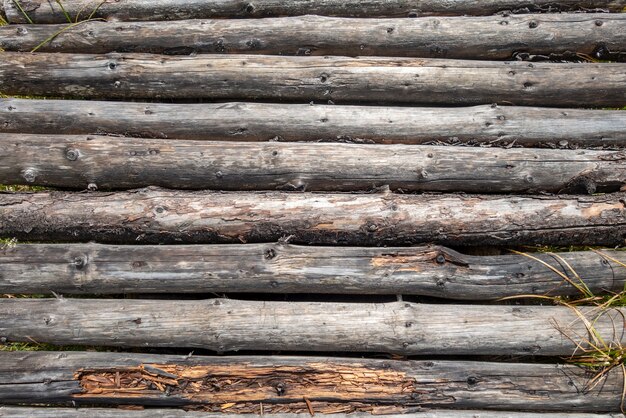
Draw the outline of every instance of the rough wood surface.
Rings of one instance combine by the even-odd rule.
[[[0,335],[9,341],[50,343],[57,345],[92,345],[96,346],[201,348],[221,352],[248,350],[266,351],[379,352],[406,355],[529,355],[570,356],[577,351],[577,344],[587,348],[588,330],[580,315],[594,324],[594,330],[608,345],[626,343],[626,309],[579,308],[579,313],[568,307],[544,306],[514,306],[492,305],[487,309],[481,305],[433,305],[404,302],[380,303],[345,303],[242,301],[229,299],[193,300],[98,299],[61,299],[0,299]]]
[[[112,193],[99,192],[87,193],[53,192],[0,194],[0,236],[29,241],[41,240],[58,241],[97,241],[115,243],[217,243],[272,242],[291,235],[291,243],[355,245],[402,245],[429,242],[452,246],[467,245],[506,245],[531,244],[562,245],[623,245],[626,237],[626,194],[620,193],[598,196],[531,196],[439,195],[403,195],[391,193],[343,194],[264,192],[192,192],[149,189]]]
[[[253,103],[232,103],[174,104],[92,101],[14,99],[0,99],[0,133],[81,134],[101,134],[156,138],[172,138],[204,140],[251,141],[316,141],[396,143],[419,144],[457,143],[559,147],[626,147],[626,111],[568,109],[486,105],[471,107],[436,108],[289,104]]]
[[[514,13],[599,10],[620,12],[626,5],[625,0],[534,0],[530,1],[516,0],[456,0],[452,2],[447,0],[425,0],[418,3],[410,0],[297,0],[293,1],[273,0],[258,0],[251,2],[236,0],[158,0],[124,0],[112,2],[73,0],[64,0],[61,4],[72,20],[77,21],[90,17],[114,20],[167,20],[222,17],[238,17],[295,16],[309,14],[355,17],[413,17],[427,15],[488,15],[503,11],[510,11]],[[19,2],[24,12],[20,11],[13,0],[3,0],[0,4],[11,23],[29,23],[24,13],[35,23],[67,23],[67,17],[58,3],[42,0],[23,0]]]
[[[364,191],[388,185],[391,190],[487,193],[526,193],[549,192],[581,193],[614,192],[626,187],[626,153],[614,151],[501,149],[471,147],[455,148],[420,145],[369,145],[318,143],[232,142],[122,138],[88,135],[84,136],[5,134],[0,138],[0,184],[19,184],[74,188],[127,189],[155,186],[177,189],[256,190]]]
[[[586,107],[598,106],[607,107],[626,105],[626,65],[618,63],[536,63],[404,58],[289,57],[249,55],[205,55],[178,57],[146,54],[114,54],[102,55],[41,53],[31,54],[4,52],[0,64],[0,91],[8,95],[63,96],[90,98],[158,98],[253,99],[303,101],[422,103],[465,105],[500,103],[523,105]]]
[[[458,361],[409,361],[308,357],[212,357],[70,352],[41,353],[0,353],[0,399],[4,404],[22,402],[30,403],[75,402],[79,404],[129,404],[159,406],[176,406],[196,403],[208,410],[236,413],[240,411],[259,414],[261,402],[265,412],[308,412],[304,397],[311,402],[317,412],[346,412],[362,410],[369,412],[403,412],[421,408],[516,410],[589,412],[597,411],[618,413],[624,378],[616,367],[600,385],[589,388],[589,381],[595,375],[575,366],[547,364],[501,363]],[[129,372],[137,376],[136,391],[127,390]],[[151,383],[152,389],[144,388]]]
[[[352,19],[316,16],[310,16],[260,19],[212,20],[193,20],[166,22],[87,22],[65,30],[67,23],[56,25],[25,25],[0,27],[0,47],[6,51],[29,52],[36,48],[41,52],[101,53],[126,52],[164,53],[170,55],[185,55],[197,53],[231,53],[303,55],[387,56],[477,59],[511,59],[517,53],[541,54],[546,56],[579,53],[604,59],[603,54],[623,52],[626,60],[626,17],[622,14],[548,14],[540,16],[532,15],[477,17],[451,17],[404,19]]]
[[[95,294],[146,293],[238,293],[394,294],[413,294],[464,300],[487,300],[524,294],[576,295],[578,291],[548,266],[577,282],[569,266],[581,277],[592,292],[621,291],[626,284],[626,270],[619,262],[626,264],[626,252],[609,250],[550,254],[533,253],[529,255],[470,256],[442,247],[365,248],[349,247],[314,247],[285,244],[142,246],[111,246],[92,244],[21,244],[0,249],[0,294]]]
[[[224,412],[215,413],[195,411],[187,411],[180,409],[157,409],[153,408],[142,410],[129,410],[110,408],[78,408],[22,407],[0,406],[0,417],[21,418],[91,418],[95,416],[102,418],[141,418],[166,417],[179,418],[242,418],[246,417],[253,418],[261,418],[265,416],[260,414],[260,407],[258,412],[241,414]],[[573,413],[561,412],[545,413],[498,411],[474,410],[454,410],[436,409],[419,412],[413,412],[398,414],[384,414],[385,418],[520,418],[624,418],[624,414],[616,413],[597,414],[587,413]],[[293,413],[272,413],[272,418],[302,418],[303,414]],[[354,412],[349,414],[349,418],[372,418],[372,414],[368,412]],[[346,418],[345,413],[341,414],[324,414],[324,418]]]

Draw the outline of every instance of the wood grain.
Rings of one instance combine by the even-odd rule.
[[[623,51],[626,60],[626,15],[601,13],[603,14],[559,14],[476,17],[448,17],[405,19],[357,19],[314,16],[307,16],[260,19],[231,19],[139,22],[87,22],[67,29],[67,23],[55,25],[24,25],[0,27],[0,47],[6,51],[29,52],[36,48],[41,52],[100,53],[119,52],[137,52],[182,55],[201,53],[236,53],[259,54],[419,57],[499,60],[512,58],[517,53],[539,54],[544,56],[567,54],[573,57],[578,53],[605,59],[602,50],[617,54]]]
[[[626,270],[619,262],[626,264],[626,252],[605,250],[598,252],[586,251],[551,254],[532,253],[528,255],[470,256],[442,247],[401,247],[375,248],[298,246],[282,243],[234,245],[116,246],[92,244],[21,244],[0,249],[0,294],[110,294],[133,293],[289,293],[322,294],[412,294],[464,300],[488,300],[525,294],[580,295],[576,289],[565,281],[556,271],[577,284],[577,279],[568,266],[584,279],[585,284],[594,294],[622,290],[626,284]]]
[[[451,2],[444,0],[426,0],[418,3],[408,0],[387,0],[383,2],[379,0],[298,0],[286,2],[281,0],[258,0],[251,2],[236,0],[158,0],[123,0],[115,2],[107,2],[75,0],[63,0],[63,7],[73,21],[83,20],[89,17],[113,20],[171,20],[195,18],[288,16],[310,14],[338,16],[371,17],[413,17],[425,15],[487,15],[510,10],[515,13],[533,12],[582,11],[597,9],[605,11],[621,12],[625,4],[624,0],[535,0],[530,1],[514,0],[458,0]],[[37,23],[67,23],[67,18],[60,6],[55,2],[40,0],[23,0],[19,3],[30,19]],[[0,4],[11,23],[27,23],[27,19],[12,0],[4,0]]]
[[[382,303],[346,303],[242,301],[231,299],[191,300],[97,299],[0,299],[0,335],[9,341],[49,343],[56,345],[77,345],[129,347],[170,347],[210,349],[217,352],[256,351],[355,352],[391,353],[405,355],[526,355],[569,356],[579,351],[576,344],[587,348],[588,329],[581,316],[594,324],[594,331],[609,345],[626,343],[626,309],[571,308],[552,306],[494,306],[437,304],[433,305],[404,302]]]
[[[22,407],[0,406],[0,418],[90,418],[94,416],[105,418],[115,418],[119,417],[132,418],[151,418],[155,416],[165,416],[175,418],[200,418],[214,417],[218,415],[205,412],[193,411],[187,411],[180,409],[161,409],[153,408],[142,410],[126,410],[118,408],[78,408]],[[397,414],[385,414],[386,418],[525,418],[624,418],[624,414],[614,413],[605,414],[554,412],[550,413],[542,412],[522,412],[475,410],[454,410],[436,409],[420,412],[412,412]],[[222,418],[260,418],[264,415],[249,413],[242,414],[222,412],[218,416]],[[303,413],[272,413],[272,418],[301,418]],[[349,417],[356,418],[371,418],[372,414],[368,412],[352,412]],[[346,414],[331,414],[324,414],[324,418],[344,418]]]
[[[7,95],[56,96],[90,98],[155,99],[274,100],[302,102],[319,101],[341,103],[357,102],[468,105],[503,103],[525,105],[584,107],[623,107],[626,103],[626,66],[619,63],[540,63],[370,57],[355,58],[337,57],[291,57],[248,55],[204,55],[179,57],[147,54],[120,54],[94,55],[42,53],[28,54],[4,52],[0,64],[0,91]]]
[[[292,243],[350,245],[407,245],[432,242],[450,246],[473,245],[572,245],[623,245],[626,235],[626,196],[622,193],[594,196],[561,196],[403,195],[390,193],[358,194],[342,194],[266,192],[203,192],[173,191],[150,188],[135,191],[111,193],[100,192],[88,193],[53,192],[0,194],[0,235],[27,241],[96,241],[112,243],[158,244],[274,242],[289,236]]]
[[[127,189],[155,186],[177,189],[250,190],[365,191],[384,186],[408,192],[535,193],[539,192],[578,193],[615,192],[626,186],[626,153],[613,151],[500,149],[470,147],[458,148],[417,145],[371,145],[316,143],[262,143],[148,139],[91,136],[4,134],[0,139],[0,183],[74,188]]]
[[[626,112],[620,111],[485,105],[470,107],[429,108],[411,107],[355,106],[263,103],[225,103],[179,104],[60,100],[0,99],[0,133],[69,134],[94,134],[131,136],[147,138],[240,141],[316,141],[331,142],[432,144],[459,143],[504,146],[516,145],[557,148],[582,147],[626,147]]]

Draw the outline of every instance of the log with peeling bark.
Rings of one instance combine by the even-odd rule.
[[[538,147],[626,147],[626,111],[567,109],[486,105],[471,107],[434,108],[289,104],[256,103],[176,104],[93,101],[14,99],[0,99],[0,133],[79,134],[96,134],[159,138],[174,138],[200,140],[250,141],[314,141],[398,143],[419,144],[463,143],[502,146],[520,145]]]
[[[236,192],[197,192],[164,190],[150,188],[135,191],[110,193],[103,192],[83,193],[59,192],[20,193],[0,193],[0,236],[29,241],[96,241],[114,243],[212,243],[273,242],[289,236],[292,243],[352,245],[402,245],[431,242],[452,246],[473,245],[518,245],[528,244],[563,245],[623,245],[626,238],[626,194],[618,193],[596,196],[560,196],[410,195],[389,193],[357,194],[336,193]]]
[[[230,299],[186,300],[104,299],[0,299],[0,336],[7,341],[49,343],[57,345],[85,345],[127,347],[162,347],[199,348],[222,352],[234,352],[242,350],[271,351],[361,352],[388,353],[404,355],[522,355],[569,356],[589,347],[590,332],[612,347],[626,343],[626,308],[601,309],[596,307],[575,308],[555,306],[514,306],[492,305],[487,309],[481,305],[420,304],[405,302],[377,303],[354,303],[242,301]]]
[[[122,138],[103,136],[4,134],[0,139],[0,183],[74,188],[127,189],[155,186],[177,189],[256,190],[365,191],[388,185],[391,190],[416,191],[490,193],[536,193],[540,192],[575,193],[615,192],[626,186],[626,153],[618,151],[499,149],[469,147],[455,148],[421,145],[367,145],[318,143],[232,142]]]
[[[91,418],[95,416],[102,418],[149,418],[166,416],[173,418],[262,418],[266,416],[260,414],[260,406],[256,412],[234,413],[223,411],[216,413],[184,410],[180,409],[159,409],[155,408],[145,409],[141,407],[136,409],[106,408],[94,408],[86,407],[80,408],[22,407],[0,406],[0,418]],[[384,414],[384,418],[527,418],[626,418],[622,413],[608,413],[596,414],[592,413],[544,412],[517,412],[505,411],[425,409],[420,412],[409,412],[398,414]],[[272,418],[303,418],[301,413],[272,413]],[[372,418],[372,412],[351,412],[349,418]],[[346,413],[324,414],[324,418],[346,418]]]
[[[10,23],[67,23],[68,19],[78,21],[90,18],[106,19],[114,21],[159,20],[171,20],[197,18],[296,16],[308,14],[355,17],[410,17],[434,15],[487,15],[502,12],[524,13],[535,12],[587,11],[591,10],[621,12],[626,5],[625,0],[534,0],[530,1],[518,0],[456,0],[452,2],[445,0],[423,0],[418,3],[410,0],[295,0],[290,1],[276,0],[257,0],[249,2],[238,0],[158,0],[139,0],[110,2],[74,0],[64,0],[61,4],[50,1],[38,0],[19,1],[3,0],[0,4],[0,15],[4,11]]]
[[[300,101],[367,102],[470,105],[499,102],[520,105],[561,106],[624,106],[626,102],[626,65],[618,63],[539,63],[372,57],[357,58],[339,57],[294,57],[247,55],[204,55],[180,57],[146,54],[64,54],[46,53],[26,54],[4,51],[0,65],[0,91],[7,95],[64,96],[88,98],[229,99],[254,99]]]
[[[580,284],[573,270],[594,294],[622,291],[626,284],[626,252],[609,250],[548,254],[535,253],[526,255],[470,256],[442,247],[365,248],[349,247],[307,247],[282,243],[235,245],[121,246],[92,244],[21,244],[0,249],[0,294],[110,294],[135,293],[238,293],[391,294],[412,294],[464,300],[491,300],[504,297],[528,294],[543,295],[581,295],[572,283]]]
[[[510,59],[518,53],[575,57],[580,54],[607,59],[612,54],[626,53],[626,15],[617,14],[565,14],[476,17],[450,17],[407,19],[352,19],[316,16],[289,17],[261,19],[161,21],[147,22],[87,22],[67,29],[67,23],[56,25],[28,25],[0,27],[0,47],[6,51],[22,51],[89,53],[132,52],[161,53],[172,55],[185,55],[197,53],[233,53],[299,55],[389,56],[477,59]]]
[[[308,413],[307,400],[316,413],[376,412],[383,413],[422,411],[426,408],[446,408],[448,411],[424,412],[401,416],[411,418],[468,417],[467,412],[452,409],[482,408],[500,411],[496,412],[481,412],[478,417],[510,417],[533,416],[526,413],[509,413],[502,410],[551,411],[560,413],[553,418],[579,418],[578,414],[565,416],[563,411],[619,413],[623,377],[617,367],[599,385],[591,386],[590,381],[594,373],[572,365],[454,361],[406,361],[310,357],[208,357],[86,352],[24,352],[0,353],[0,402],[7,404],[63,403],[81,405],[195,406],[207,412],[214,411],[228,414],[293,413]],[[134,411],[129,416],[145,416],[142,412]],[[289,415],[275,415],[282,418]]]

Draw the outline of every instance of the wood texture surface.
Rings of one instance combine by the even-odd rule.
[[[310,141],[400,143],[415,144],[465,143],[501,146],[520,145],[538,147],[626,147],[626,111],[564,109],[490,105],[442,108],[399,107],[253,103],[227,103],[179,104],[58,100],[0,99],[0,133],[71,134],[99,134],[157,138],[174,138],[200,140],[250,141]]]
[[[590,374],[575,366],[547,364],[474,362],[466,361],[405,361],[306,357],[212,357],[73,352],[41,353],[0,353],[1,367],[0,399],[6,404],[21,402],[32,403],[74,402],[79,405],[128,404],[155,406],[204,405],[207,409],[233,413],[248,412],[259,414],[259,402],[263,403],[265,412],[298,412],[308,413],[304,397],[315,406],[318,413],[331,412],[333,407],[344,413],[361,409],[370,412],[378,407],[380,412],[410,412],[410,408],[480,409],[542,411],[619,412],[620,395],[623,386],[622,377],[616,368],[599,386],[589,389]],[[119,383],[127,388],[127,372],[136,373],[138,382],[157,383],[171,387],[168,396],[159,388],[130,391],[105,389],[108,382],[114,382],[117,370],[120,374]],[[227,403],[236,403],[225,410],[220,408]],[[96,394],[99,385],[104,390]],[[241,388],[247,383],[254,387]],[[220,387],[219,393],[212,383]],[[196,387],[198,392],[188,393]]]
[[[55,25],[28,25],[0,27],[0,47],[6,51],[29,52],[36,48],[41,52],[99,53],[126,52],[161,53],[172,55],[185,55],[197,53],[237,53],[260,54],[419,57],[498,60],[512,58],[517,53],[541,54],[546,56],[579,53],[598,58],[605,58],[602,53],[623,53],[626,61],[626,15],[604,14],[559,14],[476,17],[448,17],[405,19],[357,19],[310,16],[261,19],[231,19],[140,22],[87,22],[67,29],[67,23]]]
[[[535,193],[540,192],[592,194],[598,192],[614,192],[626,187],[626,153],[614,151],[501,149],[470,147],[458,148],[418,145],[371,145],[316,143],[264,143],[203,141],[132,138],[114,138],[106,136],[80,136],[5,134],[0,139],[0,184],[40,185],[67,188],[129,189],[152,186],[176,189],[257,190],[364,191],[383,186],[408,192]]]
[[[285,16],[311,14],[338,16],[374,17],[386,16],[399,17],[414,17],[424,15],[487,15],[503,11],[522,12],[575,11],[598,10],[620,12],[626,5],[625,0],[534,0],[530,1],[516,0],[457,0],[452,2],[445,0],[426,0],[418,3],[408,0],[317,0],[313,1],[307,0],[284,1],[280,0],[258,0],[251,2],[236,0],[158,0],[124,0],[113,2],[108,2],[73,0],[64,0],[62,6],[73,21],[83,20],[89,17],[113,20],[170,20],[196,18]],[[4,0],[0,4],[11,23],[28,23],[25,13],[35,23],[67,23],[67,18],[60,5],[54,2],[41,0],[23,0],[19,2],[24,12],[20,11],[13,0]]]
[[[570,267],[581,277],[592,292],[621,291],[626,284],[626,270],[619,262],[626,264],[626,252],[606,250],[552,254],[533,253],[528,255],[470,256],[442,247],[363,248],[347,247],[309,247],[280,243],[235,245],[119,246],[91,244],[21,244],[0,249],[0,294],[111,294],[134,293],[238,293],[385,294],[412,294],[464,300],[487,300],[526,294],[581,295],[555,271],[578,283]]]
[[[404,195],[389,193],[359,194],[342,194],[266,192],[196,192],[172,191],[149,188],[135,191],[111,193],[100,192],[84,193],[53,192],[0,194],[0,236],[29,241],[97,241],[113,243],[220,243],[273,242],[289,236],[293,243],[355,245],[402,245],[431,242],[452,246],[467,245],[513,245],[528,244],[563,245],[623,245],[626,237],[626,198],[623,193],[595,196],[527,196],[441,195]]]
[[[536,63],[403,58],[289,57],[249,55],[205,55],[178,57],[146,54],[114,54],[102,55],[41,53],[31,54],[4,52],[0,64],[0,91],[8,95],[58,96],[92,98],[211,99],[215,100],[248,99],[297,101],[367,102],[467,105],[501,103],[524,105],[585,107],[620,107],[626,105],[626,65],[618,63]]]
[[[119,417],[132,418],[152,418],[156,416],[161,417],[182,418],[242,418],[246,417],[253,418],[260,418],[264,416],[259,413],[248,413],[242,414],[223,412],[213,413],[175,409],[159,409],[153,408],[142,410],[126,410],[118,408],[78,408],[22,407],[0,406],[0,418],[91,418],[95,416],[103,418],[115,418]],[[460,410],[430,409],[422,412],[412,412],[397,414],[385,414],[385,418],[465,418],[469,417],[476,418],[624,418],[624,414],[616,413],[597,414],[591,413],[564,413],[554,412],[550,413],[498,411],[474,410]],[[272,413],[272,418],[302,418],[302,413]],[[352,412],[350,418],[372,418],[372,414],[368,412]],[[324,414],[324,418],[345,418],[346,414]]]
[[[573,308],[552,306],[514,306],[492,305],[488,309],[480,305],[419,304],[406,302],[378,303],[349,303],[244,301],[229,299],[191,300],[97,299],[0,299],[0,335],[9,341],[49,343],[56,345],[84,345],[93,346],[202,348],[219,352],[254,351],[358,352],[391,353],[405,355],[528,355],[569,356],[579,351],[577,344],[586,348],[590,330],[581,317],[594,324],[594,331],[607,344],[614,346],[626,343],[626,309]]]

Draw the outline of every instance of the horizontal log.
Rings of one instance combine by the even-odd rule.
[[[70,20],[79,21],[89,17],[113,20],[168,20],[223,17],[239,17],[296,16],[308,14],[355,17],[410,17],[434,15],[488,15],[503,11],[511,11],[515,13],[534,12],[583,11],[590,9],[619,12],[626,6],[625,0],[492,0],[488,1],[466,0],[457,0],[453,2],[442,0],[427,0],[417,3],[409,0],[314,0],[294,0],[287,2],[280,0],[257,0],[252,3],[248,3],[237,0],[213,0],[209,1],[195,0],[161,0],[157,2],[150,0],[134,0],[130,2],[106,2],[74,0],[64,0],[62,6],[54,2],[39,0],[21,1],[19,9],[13,0],[3,0],[0,4],[11,23],[30,23],[28,19],[37,23],[67,23],[69,14]]]
[[[4,248],[0,253],[0,294],[95,294],[144,293],[235,293],[410,294],[465,300],[488,300],[524,294],[575,295],[579,292],[550,267],[578,283],[570,267],[583,279],[586,286],[594,293],[623,290],[626,284],[626,269],[617,262],[626,263],[626,252],[609,250],[548,254],[534,253],[530,255],[470,256],[442,247],[367,248],[345,247],[313,247],[284,244],[141,246],[111,246],[91,244],[21,244]]]
[[[102,55],[41,53],[33,54],[4,52],[0,64],[0,91],[8,95],[65,96],[88,98],[229,99],[251,99],[305,101],[420,103],[466,105],[500,103],[505,102],[518,105],[622,107],[626,103],[626,64],[602,63],[594,64],[506,62],[403,58],[289,57],[248,55],[204,55],[180,57],[144,54],[114,54]]]
[[[161,139],[115,138],[104,136],[80,136],[5,134],[0,138],[0,183],[76,188],[127,189],[155,186],[177,189],[350,191],[366,190],[387,185],[393,190],[418,191],[494,193],[514,192],[519,193],[554,192],[581,193],[614,192],[626,187],[626,154],[616,151],[498,149],[470,147],[456,148],[419,145],[373,145],[308,143],[262,143],[197,141],[187,140],[165,141]]]
[[[547,108],[486,105],[472,107],[434,108],[399,107],[253,103],[199,104],[176,104],[58,100],[0,99],[0,133],[69,134],[101,134],[156,138],[174,138],[200,140],[252,141],[340,141],[420,144],[456,143],[558,147],[626,147],[626,112],[622,111]]]
[[[34,49],[43,52],[99,53],[120,52],[137,52],[182,55],[198,53],[233,53],[299,55],[320,55],[420,57],[472,59],[510,59],[520,52],[543,55],[580,53],[603,58],[600,48],[613,53],[626,52],[626,15],[605,14],[565,14],[476,17],[458,17],[399,19],[356,19],[313,16],[289,17],[262,19],[161,21],[147,22],[112,22],[92,21],[66,29],[68,24],[7,26],[0,29],[0,47],[6,51],[29,52]]]
[[[247,412],[242,414],[222,412],[216,413],[193,411],[178,409],[162,409],[154,408],[139,410],[126,410],[118,408],[76,408],[22,407],[0,406],[0,417],[21,418],[91,418],[95,416],[103,418],[151,418],[155,416],[165,416],[175,418],[204,418],[208,417],[233,418],[253,417],[260,418],[264,416],[260,414],[260,407],[256,414]],[[453,410],[437,409],[418,412],[395,414],[385,414],[385,418],[525,418],[624,418],[624,414],[614,413],[603,414],[558,412],[550,413],[496,411],[476,410]],[[303,413],[272,413],[272,418],[301,418]],[[351,418],[372,418],[371,412],[353,412],[349,414]],[[324,418],[344,418],[346,414],[334,414],[324,414]]]
[[[232,413],[265,413],[309,412],[304,399],[308,400],[318,413],[365,411],[370,412],[409,412],[425,408],[514,410],[539,411],[618,412],[623,380],[617,368],[607,374],[601,385],[590,386],[589,381],[593,375],[578,367],[569,365],[448,361],[409,361],[308,357],[207,357],[85,352],[6,352],[0,354],[0,401],[6,404],[21,402],[33,403],[74,402],[79,405],[129,404],[151,406],[202,406],[205,410]],[[414,415],[402,415],[410,418],[457,417],[452,410],[433,416],[426,412]],[[499,417],[519,417],[518,413],[499,412]],[[129,387],[132,383],[128,376],[137,376],[136,388]],[[493,413],[485,412],[480,417],[494,417]]]
[[[557,245],[623,245],[626,238],[626,194],[618,193],[607,195],[582,197],[454,195],[404,195],[389,193],[361,194],[282,193],[276,192],[191,192],[150,189],[112,193],[101,192],[85,193],[55,192],[25,193],[0,193],[0,235],[27,241],[96,241],[114,243],[214,243],[273,242],[290,235],[292,243],[352,245],[404,245],[429,242],[452,246],[469,245],[507,245],[534,244]]]
[[[594,324],[594,331],[608,344],[626,343],[625,320],[626,308],[600,310],[594,307],[574,309],[558,306],[536,306],[420,304],[405,302],[377,303],[276,302],[223,299],[195,300],[100,299],[15,299],[0,299],[0,336],[11,342],[35,342],[59,345],[88,345],[92,346],[202,348],[220,353],[246,350],[269,351],[390,353],[404,355],[514,355],[569,356],[588,346],[589,332],[581,316]]]

